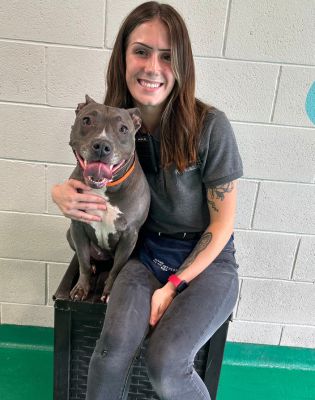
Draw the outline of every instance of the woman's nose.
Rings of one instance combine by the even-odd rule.
[[[148,72],[155,73],[159,71],[160,67],[160,63],[158,55],[152,54],[147,60],[146,67],[146,71]]]

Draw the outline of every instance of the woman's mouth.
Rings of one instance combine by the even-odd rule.
[[[142,79],[137,79],[138,83],[143,87],[149,89],[157,89],[161,87],[164,84],[160,82],[150,81]]]

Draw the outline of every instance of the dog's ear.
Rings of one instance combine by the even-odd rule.
[[[132,108],[127,110],[129,113],[133,121],[136,131],[141,127],[142,121],[140,112],[139,108]]]
[[[87,105],[91,103],[96,103],[95,101],[86,94],[85,97],[86,100],[85,103],[80,103],[78,104],[76,109],[75,111],[76,115],[77,115],[79,111]]]

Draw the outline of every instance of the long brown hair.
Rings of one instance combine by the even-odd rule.
[[[107,71],[107,91],[104,103],[110,106],[126,108],[133,106],[133,100],[129,92],[125,79],[126,63],[126,51],[129,35],[138,26],[157,17],[166,24],[170,32],[171,44],[171,57],[172,67],[175,78],[175,85],[169,97],[161,118],[161,133],[160,137],[161,149],[161,166],[167,167],[174,163],[180,172],[190,165],[196,163],[198,157],[197,152],[200,133],[202,129],[205,117],[210,107],[195,98],[195,71],[190,39],[185,23],[179,13],[171,6],[167,4],[161,4],[155,1],[151,1],[142,4],[133,10],[126,18],[122,24],[116,39]]]

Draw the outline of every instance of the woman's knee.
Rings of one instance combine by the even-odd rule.
[[[201,378],[195,370],[193,362],[190,355],[186,355],[177,348],[176,344],[173,346],[169,344],[165,345],[162,340],[158,344],[153,341],[149,343],[146,355],[146,362],[148,374],[155,390],[161,399],[183,400],[190,399],[211,400],[207,389]]]
[[[101,339],[97,341],[91,360],[97,364],[110,363],[112,367],[120,365],[125,365],[129,360],[133,358],[135,353],[137,349],[137,344],[132,343],[132,340],[129,345],[124,344],[119,346],[114,345]]]
[[[153,340],[149,342],[145,356],[145,360],[148,373],[155,387],[160,387],[163,392],[170,390],[172,390],[172,388],[178,380],[180,381],[193,370],[193,362],[190,363],[186,356],[177,352],[176,347],[162,340]]]
[[[90,368],[94,371],[100,370],[104,373],[104,371],[111,376],[115,376],[115,374],[121,374],[129,366],[136,355],[147,332],[145,326],[138,328],[134,327],[129,331],[125,329],[112,329],[112,327],[104,326],[101,336],[97,341],[90,361]]]

